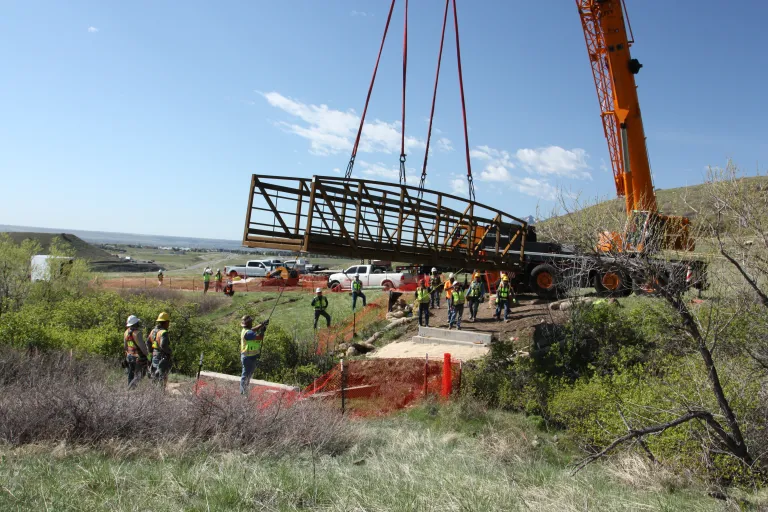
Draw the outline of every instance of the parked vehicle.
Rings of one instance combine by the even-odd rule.
[[[328,282],[328,287],[331,288],[351,289],[351,284],[357,273],[359,275],[364,287],[368,288],[375,287],[380,287],[386,290],[399,287],[406,284],[416,283],[416,278],[413,274],[406,272],[387,272],[385,267],[379,267],[371,265],[354,265],[342,272],[330,275]]]
[[[240,277],[266,277],[266,276],[270,269],[265,263],[259,260],[250,260],[243,266],[225,266],[224,270],[224,274],[232,278],[239,276]]]
[[[295,270],[299,272],[306,272],[312,267],[309,260],[304,258],[299,258],[299,259],[287,261],[283,262],[283,266],[291,270]]]

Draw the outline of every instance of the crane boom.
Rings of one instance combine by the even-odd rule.
[[[623,0],[575,0],[580,14],[599,102],[605,135],[607,139],[617,194],[625,197],[627,215],[634,211],[656,212],[657,208],[636,85],[634,75],[638,73],[642,65],[630,56],[630,47],[633,42],[628,35],[623,7]]]

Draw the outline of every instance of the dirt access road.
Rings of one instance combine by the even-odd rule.
[[[470,322],[467,307],[464,313],[462,323],[462,330],[468,332],[475,331],[494,334],[495,338],[504,343],[512,343],[520,350],[528,350],[537,327],[546,324],[563,324],[567,317],[564,312],[549,310],[550,301],[546,301],[533,296],[521,295],[517,306],[512,308],[509,321],[498,321],[494,319],[495,307],[490,307],[488,300],[480,305],[477,322]],[[418,333],[418,322],[413,321],[401,338],[368,355],[373,358],[409,358],[416,357],[423,358],[426,353],[441,357],[443,353],[450,353],[454,358],[466,360],[482,357],[490,349],[483,347],[415,343],[409,340]],[[430,327],[448,328],[447,315],[448,311],[443,300],[440,309],[430,309]]]

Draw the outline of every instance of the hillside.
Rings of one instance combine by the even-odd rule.
[[[156,272],[160,267],[155,264],[147,263],[127,262],[119,259],[108,252],[92,245],[73,234],[65,233],[14,232],[6,232],[16,244],[28,239],[36,240],[42,247],[41,254],[49,254],[51,244],[54,238],[59,237],[73,248],[75,252],[75,257],[88,261],[90,270],[100,272]]]
[[[714,207],[707,183],[697,185],[668,189],[656,189],[658,210],[662,213],[669,215],[679,215],[689,217],[695,226],[698,220],[704,220],[703,225],[710,222],[715,223],[715,212]],[[587,206],[574,214],[591,219],[606,219],[606,229],[623,230],[625,198],[616,198]],[[758,176],[742,178],[745,185],[752,191],[768,191],[768,176]],[[537,224],[542,227],[542,232],[546,232],[548,227],[552,227],[560,217],[555,216],[541,221]]]
[[[40,244],[42,248],[41,254],[48,254],[50,250],[50,246],[53,239],[58,237],[70,245],[75,251],[75,256],[90,261],[98,261],[107,260],[114,261],[115,257],[107,252],[86,242],[75,235],[64,233],[13,232],[8,232],[8,234],[15,243],[20,243],[24,240],[29,239],[35,240]]]

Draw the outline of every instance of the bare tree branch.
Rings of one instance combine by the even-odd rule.
[[[704,418],[707,416],[712,417],[711,413],[704,411],[692,411],[672,421],[637,430],[631,429],[629,433],[618,438],[605,448],[599,452],[591,455],[579,462],[574,468],[572,474],[573,476],[589,464],[606,455],[620,445],[632,439],[641,438],[650,434],[660,433],[664,431],[697,418]]]

